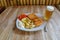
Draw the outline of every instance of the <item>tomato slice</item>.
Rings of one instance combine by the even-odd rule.
[[[18,16],[19,21],[20,20],[28,16],[25,14],[20,14],[22,15]]]

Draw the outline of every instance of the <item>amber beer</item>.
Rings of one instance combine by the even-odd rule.
[[[48,21],[51,17],[52,14],[54,10],[54,7],[52,6],[47,6],[45,12],[45,14],[44,19]]]

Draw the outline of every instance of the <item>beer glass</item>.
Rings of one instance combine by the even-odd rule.
[[[54,7],[52,6],[46,6],[45,15],[44,14],[44,18],[47,22],[51,17],[53,13],[54,9]]]

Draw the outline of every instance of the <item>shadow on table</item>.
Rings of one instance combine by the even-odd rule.
[[[29,32],[24,31],[20,30],[15,27],[14,26],[13,31],[15,34],[26,35],[31,35],[29,34],[33,35],[38,33],[41,32],[41,31]]]

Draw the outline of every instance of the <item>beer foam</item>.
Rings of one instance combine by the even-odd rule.
[[[52,6],[47,6],[47,10],[52,11],[54,11],[54,7]]]

